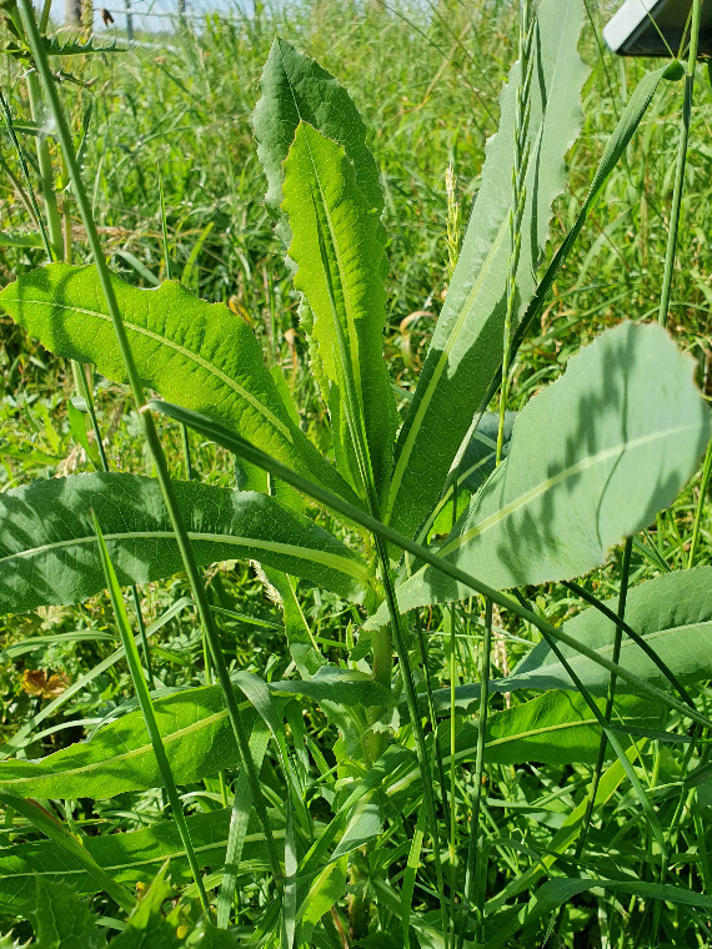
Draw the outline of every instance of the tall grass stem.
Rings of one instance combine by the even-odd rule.
[[[154,753],[173,815],[198,893],[201,905],[206,915],[210,916],[210,907],[180,799],[157,721],[149,690],[142,671],[138,652],[115,571],[96,515],[92,512],[93,521],[99,547],[100,556],[119,633],[126,657],[131,677]]]
[[[247,739],[203,583],[196,564],[173,490],[164,454],[150,412],[140,411],[144,437],[155,467],[163,497],[193,594],[200,619],[210,643],[211,651],[240,755],[241,763],[247,772],[254,804],[265,838],[270,863],[276,883],[281,881],[282,873],[264,799],[250,753]],[[120,312],[74,149],[72,138],[34,16],[31,0],[19,0],[21,16],[32,54],[57,126],[57,135],[63,151],[68,172],[85,229],[137,409],[141,410],[145,403],[142,384],[135,365]]]
[[[667,325],[672,278],[676,252],[684,177],[688,145],[698,47],[702,0],[693,0],[691,28],[687,69],[684,81],[683,105],[680,122],[673,195],[667,241],[663,280],[657,321],[663,326]]]

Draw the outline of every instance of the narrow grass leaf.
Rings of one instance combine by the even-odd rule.
[[[644,900],[661,900],[675,904],[703,910],[708,916],[712,913],[712,896],[695,892],[680,885],[665,884],[631,880],[576,878],[557,878],[546,882],[534,892],[530,900],[524,920],[524,927],[531,925],[563,904],[574,899],[579,894],[598,889],[621,895],[634,896]]]
[[[516,330],[512,349],[516,352],[535,319],[541,311],[558,272],[570,253],[585,223],[589,213],[604,184],[620,159],[647,110],[662,80],[678,81],[685,72],[680,63],[673,62],[646,74],[640,81],[629,99],[613,132],[607,142],[583,204],[575,221],[547,268],[528,307],[525,315]]]
[[[401,887],[401,913],[403,949],[410,949],[410,922],[412,902],[416,878],[421,861],[421,852],[424,834],[425,814],[424,809],[419,809],[415,829],[411,843],[406,866]]]
[[[511,945],[511,938],[521,926],[520,917],[512,921],[511,910],[505,907],[506,902],[531,889],[542,876],[546,875],[577,837],[587,808],[587,797],[583,798],[564,818],[562,825],[547,844],[546,852],[542,854],[535,866],[509,883],[486,903],[485,912],[488,921],[487,930],[488,946],[497,947]],[[626,771],[620,760],[616,759],[602,774],[595,796],[595,807],[601,807],[607,803],[625,780]],[[641,740],[626,751],[627,760],[632,763],[639,755],[645,743]]]
[[[279,593],[283,614],[284,630],[289,650],[298,672],[303,679],[315,674],[326,662],[316,641],[295,592],[295,582],[288,574],[267,568],[265,572],[270,583]]]
[[[162,786],[166,793],[182,842],[204,912],[209,913],[209,904],[197,863],[171,766],[156,718],[154,706],[143,673],[137,647],[133,636],[118,580],[107,549],[96,514],[91,512],[98,542],[100,557],[108,588],[115,617],[124,649],[131,677],[154,754],[162,779]]]
[[[249,823],[251,803],[251,796],[246,774],[242,770],[237,779],[231,811],[223,875],[217,902],[217,926],[222,929],[228,927],[233,901],[235,897],[238,874]],[[269,738],[269,732],[262,719],[257,719],[253,727],[249,745],[258,775],[261,769]]]

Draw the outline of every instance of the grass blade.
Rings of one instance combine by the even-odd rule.
[[[131,628],[118,581],[96,515],[92,514],[102,565],[105,575],[114,613],[130,672],[145,724],[162,777],[163,783],[193,876],[203,911],[209,915],[210,907],[188,829],[172,771],[157,723],[152,700],[144,677],[136,644]]]

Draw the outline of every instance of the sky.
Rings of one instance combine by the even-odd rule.
[[[171,30],[171,18],[177,14],[177,0],[130,0],[135,31]],[[94,8],[95,28],[98,36],[112,34],[112,30],[106,30],[100,16],[102,6],[109,10],[114,18],[116,31],[121,35],[125,36],[126,22],[125,0],[94,0]],[[233,4],[233,0],[185,0],[187,16],[201,19],[208,11],[219,12],[225,14],[229,13]],[[65,23],[65,0],[52,0],[52,20],[58,25]]]

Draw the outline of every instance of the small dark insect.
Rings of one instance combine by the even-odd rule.
[[[110,11],[105,8],[101,8],[101,16],[104,23],[107,27],[114,23],[114,19]]]

